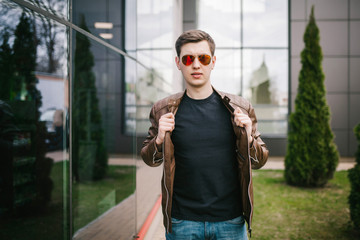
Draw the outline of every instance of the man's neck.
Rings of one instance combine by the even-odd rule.
[[[213,88],[212,88],[211,84],[207,85],[206,85],[199,88],[189,87],[189,85],[186,89],[186,93],[190,98],[195,99],[205,99],[210,96],[213,92]]]

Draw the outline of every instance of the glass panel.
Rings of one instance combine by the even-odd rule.
[[[287,0],[245,0],[241,1],[229,0],[223,1],[209,0],[198,0],[198,28],[207,31],[215,40],[217,47],[215,54],[217,58],[216,66],[212,74],[211,81],[215,88],[231,93],[241,95],[250,100],[255,107],[259,122],[259,127],[262,134],[287,134],[288,96],[288,4]],[[261,50],[261,48],[270,50]]]
[[[73,13],[73,21],[75,25],[81,26],[82,16],[86,16],[86,23],[87,27],[92,34],[105,40],[112,45],[122,49],[124,43],[123,38],[124,26],[122,23],[122,17],[124,10],[124,0],[110,0],[106,1],[88,0],[78,0],[72,1]]]
[[[238,95],[241,95],[241,58],[239,49],[227,50],[219,49],[215,51],[216,58],[216,62],[215,67],[211,75],[211,81],[214,87],[219,90]]]
[[[243,56],[244,68],[244,89],[243,96],[251,101],[255,108],[259,123],[260,132],[263,134],[284,134],[287,132],[288,94],[288,50],[244,50]]]
[[[207,32],[211,35],[215,42],[217,47],[240,47],[241,43],[241,1],[237,0],[226,0],[222,1],[212,0],[199,0],[198,15],[198,27],[203,30]]]
[[[25,1],[30,3],[35,6],[44,10],[57,16],[67,20],[69,19],[68,10],[68,1],[50,0],[25,0]]]
[[[243,18],[244,22],[244,31],[243,35],[244,43],[244,47],[288,47],[288,0],[244,0],[243,4],[244,8]]]
[[[132,51],[136,50],[136,46],[137,42],[136,37],[137,31],[136,33],[137,21],[137,16],[136,11],[137,6],[136,5],[137,1],[130,0],[126,0],[125,7],[126,7],[125,14],[125,42],[125,47],[127,51]]]
[[[22,8],[8,1],[0,1],[0,46],[0,154],[1,158],[0,177],[0,239],[65,239],[69,234],[69,151],[68,136],[69,131],[68,70],[68,29],[51,20],[27,10],[24,13]],[[43,29],[44,24],[50,28]]]
[[[156,101],[180,89],[179,85],[174,78],[174,70],[175,66],[173,49],[174,44],[173,35],[173,2],[164,0],[149,1],[145,0],[141,0],[137,2],[137,44],[135,45],[131,42],[127,42],[126,45],[128,52],[135,55],[139,61],[137,65],[137,79],[135,84],[132,72],[126,71],[126,87],[127,91],[126,96],[126,110],[125,108],[126,119],[125,132],[129,133],[136,127],[137,134],[143,135],[147,133],[149,125],[148,117],[152,104]],[[130,4],[129,8],[133,8],[134,4]],[[127,19],[132,18],[128,14]],[[127,40],[135,39],[135,35],[133,38]],[[131,22],[129,26],[133,25]]]
[[[131,239],[136,231],[135,189],[136,173],[136,158],[134,150],[134,137],[123,136],[121,123],[125,120],[121,105],[125,99],[123,86],[125,65],[123,57],[109,49],[79,33],[74,32],[73,67],[72,104],[72,166],[73,170],[72,193],[73,239],[103,239],[111,232],[113,239]],[[129,72],[136,72],[135,64],[125,64]],[[87,18],[85,14],[84,21],[80,24],[81,28],[86,29]],[[134,76],[130,76],[129,82],[133,81]],[[133,128],[131,134],[135,135]]]
[[[138,79],[136,85],[136,100],[137,104],[136,119],[136,125],[137,133],[147,133],[149,126],[149,115],[151,107],[156,101],[168,96],[173,92],[173,86],[172,82],[173,78],[173,74],[172,70],[175,63],[173,56],[173,52],[169,50],[154,50],[150,51],[138,51],[138,59],[141,59],[147,68],[139,65],[137,69]]]
[[[137,47],[140,48],[173,48],[173,1],[163,0],[156,0],[152,1],[144,0],[137,0],[137,20],[138,36],[137,38],[138,42]]]
[[[137,67],[136,66],[136,62],[132,60],[126,59],[125,64],[126,69],[125,72],[125,90],[126,88],[125,96],[125,100],[126,104],[125,109],[125,134],[130,135],[136,132],[136,112],[137,108],[136,103],[136,91],[135,93],[136,87],[136,71]],[[130,53],[131,55],[135,55],[135,53]]]

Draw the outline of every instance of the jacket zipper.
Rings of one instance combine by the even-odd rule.
[[[169,190],[167,188],[166,183],[166,179],[165,162],[165,140],[163,143],[163,158],[164,160],[163,165],[164,163],[163,168],[163,174],[164,176],[163,181],[164,187],[166,191],[166,198],[165,211],[167,224],[166,228],[167,233],[169,233],[169,225],[170,225],[168,213],[168,208],[169,194]]]
[[[251,209],[249,218],[248,229],[251,238],[251,218],[253,210],[253,205],[251,201],[250,194],[250,186],[252,182],[251,173],[251,168],[250,151],[249,142],[247,142],[248,155],[249,161],[249,172],[250,180],[248,186],[248,198],[250,203]],[[235,110],[230,104],[230,97],[229,99],[226,95],[224,98],[225,102],[225,104],[228,108],[229,110],[233,112]],[[237,152],[241,159],[245,160],[245,158],[241,155],[239,151],[237,149]]]
[[[250,152],[249,141],[247,141],[247,145],[248,149],[247,147],[248,152],[249,164],[249,172],[250,180],[248,186],[248,196],[251,207],[251,209],[249,219],[248,229],[250,237],[251,239],[251,233],[252,229],[251,228],[252,216],[251,218],[253,211],[253,205],[251,201],[250,192],[250,186],[252,182],[251,171],[251,165]]]

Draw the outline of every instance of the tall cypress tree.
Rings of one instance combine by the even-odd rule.
[[[303,38],[305,43],[305,47],[301,54],[301,58],[302,68],[299,75],[299,81],[298,92],[295,101],[295,111],[290,115],[289,126],[287,154],[285,160],[285,176],[287,183],[293,185],[317,187],[325,185],[329,179],[331,179],[338,163],[339,156],[336,146],[333,141],[334,137],[330,125],[330,111],[326,99],[326,92],[324,82],[324,75],[321,64],[323,56],[320,44],[319,30],[316,24],[314,14],[314,7],[312,7],[309,21]]]
[[[348,177],[350,181],[351,187],[350,195],[349,195],[348,199],[350,207],[350,215],[355,227],[359,230],[360,230],[360,123],[358,123],[354,129],[354,132],[358,142],[358,146],[357,150],[355,154],[356,164],[353,168],[348,171]]]
[[[24,78],[18,81],[24,81],[25,84],[30,84],[36,82],[36,77],[35,79],[34,71],[36,67],[36,45],[34,41],[34,34],[33,30],[32,23],[29,17],[23,12],[20,18],[20,20],[15,30],[15,38],[13,46],[14,55],[15,69],[18,75]],[[21,82],[17,82],[17,90],[21,90]]]
[[[47,131],[45,122],[40,121],[40,108],[42,104],[42,98],[41,93],[36,87],[38,80],[35,75],[37,52],[37,46],[36,42],[34,21],[32,20],[23,12],[14,33],[15,37],[13,46],[14,80],[12,86],[12,98],[11,105],[15,107],[14,112],[15,118],[15,122],[19,127],[22,130],[31,132],[31,152],[29,155],[36,157],[35,168],[33,173],[36,180],[37,200],[39,206],[44,206],[46,202],[50,201],[53,182],[49,176],[51,171],[53,160],[45,156],[47,151],[45,139]]]
[[[39,119],[40,115],[39,109],[42,104],[42,99],[40,91],[35,87],[38,82],[34,72],[36,68],[37,46],[35,42],[35,34],[33,24],[34,24],[28,16],[23,12],[20,18],[19,24],[17,26],[14,33],[15,37],[13,48],[13,56],[15,71],[15,75],[13,88],[14,94],[16,99],[27,100],[31,100],[35,102],[36,110],[36,119]]]
[[[76,180],[97,180],[103,178],[106,173],[108,158],[104,143],[104,133],[101,124],[101,114],[99,110],[99,106],[95,83],[96,79],[92,69],[94,65],[94,58],[90,49],[91,45],[89,39],[78,33],[76,35],[76,46],[74,59],[75,63],[74,71],[73,92],[73,105],[72,109],[73,119],[72,125],[73,133],[73,174]],[[80,27],[89,32],[89,30],[86,25],[84,16],[81,17]]]
[[[14,72],[14,68],[12,50],[8,42],[9,40],[9,33],[5,30],[3,34],[2,33],[3,40],[2,44],[0,47],[0,87],[1,85],[0,92],[0,100],[10,100],[12,91]]]

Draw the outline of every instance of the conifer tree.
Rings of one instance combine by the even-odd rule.
[[[36,87],[38,80],[35,75],[37,52],[37,47],[34,29],[34,22],[23,12],[14,33],[15,37],[13,46],[14,80],[12,86],[12,104],[17,106],[15,112],[21,113],[19,118],[14,123],[26,126],[32,130],[31,139],[32,153],[36,158],[35,169],[34,173],[36,180],[38,206],[42,206],[50,200],[53,183],[49,176],[52,168],[53,160],[46,157],[47,148],[45,140],[47,132],[45,122],[40,121],[40,108],[42,104],[42,98],[41,93]],[[24,112],[28,113],[25,117]]]
[[[15,99],[22,100],[27,100],[35,102],[36,110],[36,119],[39,119],[40,115],[39,109],[42,104],[42,99],[40,91],[35,87],[38,82],[34,72],[36,68],[37,45],[34,40],[35,38],[35,34],[33,24],[34,24],[27,15],[23,12],[20,18],[19,24],[17,26],[14,33],[15,37],[13,47],[13,56],[15,71],[15,75],[13,87],[13,94],[15,95]]]
[[[13,83],[14,71],[13,57],[12,53],[12,49],[9,44],[9,33],[5,30],[3,34],[2,35],[3,41],[1,46],[0,47],[0,87],[1,85],[0,92],[0,100],[9,100],[11,99],[11,95]]]
[[[355,167],[349,170],[348,175],[351,185],[351,191],[349,196],[350,212],[351,219],[353,222],[356,229],[360,230],[360,123],[355,127],[354,131],[358,142],[358,146],[357,150],[355,154],[356,163]]]
[[[297,95],[295,101],[295,111],[290,114],[287,153],[285,159],[285,178],[288,184],[302,186],[316,187],[323,186],[331,179],[338,163],[339,155],[334,141],[334,137],[330,125],[330,111],[326,99],[326,92],[324,82],[324,76],[322,68],[322,50],[319,41],[319,30],[316,24],[314,14],[314,7],[312,7],[310,17],[303,39],[305,43],[305,47],[301,54],[301,58],[302,68],[299,75],[299,82]]]
[[[72,109],[73,119],[72,123],[73,135],[73,174],[76,180],[80,181],[85,180],[97,180],[101,179],[105,176],[107,167],[107,154],[104,142],[104,133],[101,124],[101,114],[99,110],[99,106],[95,83],[96,79],[92,69],[94,65],[94,58],[90,48],[91,44],[88,38],[79,33],[76,33],[76,46],[74,59],[75,63],[74,71],[73,92],[73,105]],[[86,25],[84,16],[81,17],[80,27],[89,32],[89,30]]]

